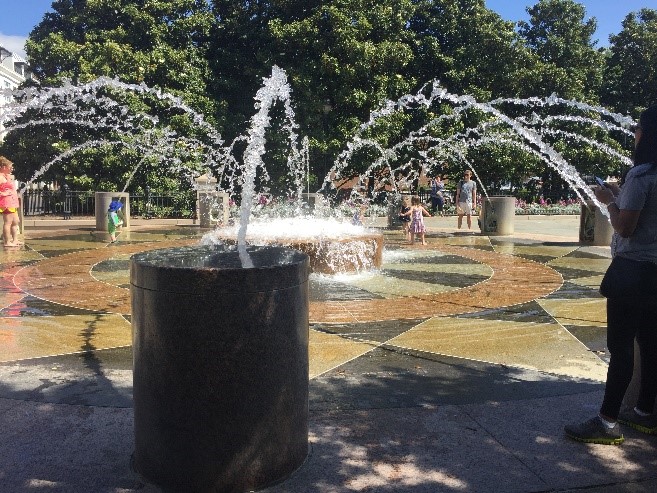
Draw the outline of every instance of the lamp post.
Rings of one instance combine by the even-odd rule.
[[[149,220],[152,216],[151,190],[149,186],[147,186],[149,185],[145,186],[145,211],[144,218]]]

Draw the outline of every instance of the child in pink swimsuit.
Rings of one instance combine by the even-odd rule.
[[[425,238],[425,234],[426,230],[422,216],[426,216],[430,217],[431,215],[421,204],[420,198],[414,195],[411,199],[411,207],[409,211],[399,216],[408,216],[411,218],[410,233],[410,243],[414,244],[416,235],[420,237],[422,245],[426,245]]]
[[[19,246],[18,236],[20,220],[18,213],[20,205],[15,185],[15,180],[12,173],[13,169],[13,163],[3,156],[0,156],[0,212],[3,218],[3,234],[4,246],[8,247],[15,246]]]

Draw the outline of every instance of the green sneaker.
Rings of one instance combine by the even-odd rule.
[[[653,415],[646,416],[642,416],[636,413],[633,408],[620,412],[618,419],[619,422],[630,427],[647,434],[657,435],[657,416]]]
[[[582,423],[571,425],[566,425],[564,428],[566,435],[572,439],[582,442],[610,445],[620,445],[625,439],[620,431],[620,427],[617,422],[613,428],[608,428],[601,420],[599,415]]]

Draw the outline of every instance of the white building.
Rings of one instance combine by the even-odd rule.
[[[1,46],[0,47],[0,88],[5,89],[14,89],[27,79],[33,78],[27,62],[17,54],[10,51]]]
[[[11,90],[15,89],[26,80],[33,77],[28,65],[26,61],[17,54],[13,53],[1,46],[0,47],[0,90]],[[0,106],[6,102],[8,97],[7,95],[0,93]],[[3,131],[2,125],[0,123],[0,140],[2,139]]]

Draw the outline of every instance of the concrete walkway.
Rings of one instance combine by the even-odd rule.
[[[288,479],[263,491],[268,493],[417,492],[657,492],[657,438],[626,429],[623,446],[583,445],[564,438],[562,425],[593,416],[601,400],[606,369],[604,301],[596,291],[609,259],[609,248],[578,245],[578,216],[517,216],[513,237],[489,237],[455,229],[456,218],[429,218],[428,246],[407,245],[398,231],[385,232],[386,250],[382,271],[349,279],[311,279],[310,372],[310,442],[307,462]],[[131,350],[128,257],[135,251],[197,242],[202,232],[195,225],[136,221],[112,246],[86,222],[62,221],[26,225],[24,248],[0,250],[0,492],[160,492],[129,468],[133,447]],[[410,303],[416,316],[400,316]],[[353,317],[331,313],[336,308]]]

